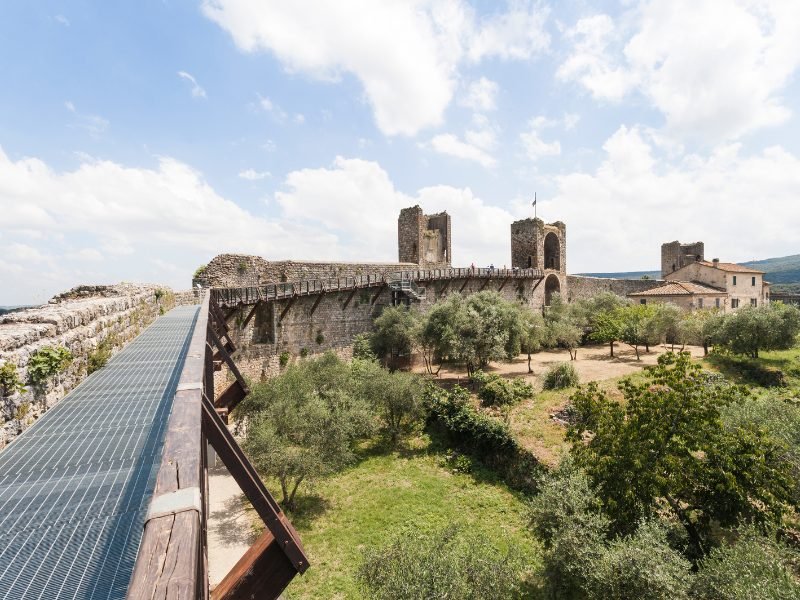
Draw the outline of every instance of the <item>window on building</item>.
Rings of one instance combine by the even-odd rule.
[[[757,299],[755,298],[751,298],[750,302],[751,306],[756,307],[757,305]]]
[[[737,276],[734,275],[733,278],[733,282],[732,282],[734,286],[737,285]]]
[[[640,298],[640,304],[645,305],[646,303],[646,299],[642,298],[641,300]]]
[[[715,306],[716,308],[720,308],[720,298],[716,298],[715,301]]]
[[[737,299],[731,299],[731,308],[735,309],[739,307],[739,300]]]
[[[751,284],[752,286],[756,286],[756,277],[752,277],[751,280],[752,283]]]
[[[703,308],[704,306],[704,299],[702,298],[698,298],[698,306],[699,308]]]

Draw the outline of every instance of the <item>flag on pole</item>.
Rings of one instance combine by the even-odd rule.
[[[536,219],[536,210],[537,204],[536,193],[535,191],[534,201],[533,199],[532,205],[534,209],[534,214]]]

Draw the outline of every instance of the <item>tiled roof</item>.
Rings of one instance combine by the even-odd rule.
[[[673,281],[651,289],[640,292],[629,293],[628,296],[638,297],[647,296],[675,296],[706,295],[711,294],[716,295],[725,294],[725,292],[719,289],[693,282],[677,281]]]
[[[720,262],[716,263],[709,261],[702,260],[696,262],[702,265],[718,269],[724,271],[738,273],[755,273],[762,274],[765,272],[760,271],[734,263],[726,263]]]

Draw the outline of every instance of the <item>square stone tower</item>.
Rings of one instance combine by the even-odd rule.
[[[398,221],[398,246],[400,262],[415,263],[424,267],[450,267],[452,263],[451,252],[451,217],[445,212],[428,215],[423,214],[421,207],[417,206],[402,209]]]
[[[549,224],[538,218],[533,219],[529,218],[513,222],[511,226],[511,261],[512,267],[521,269],[532,268],[555,271],[561,274],[566,274],[566,227],[564,223],[559,221]]]
[[[704,260],[704,243],[700,241],[688,244],[681,244],[678,240],[671,242],[662,244],[661,249],[661,278],[693,262]]]

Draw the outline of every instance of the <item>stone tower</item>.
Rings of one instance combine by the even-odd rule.
[[[424,215],[421,207],[417,206],[402,209],[398,221],[398,245],[400,262],[415,263],[424,267],[450,267],[452,262],[451,253],[451,219],[447,212],[429,215]]]
[[[566,263],[566,227],[564,223],[559,221],[549,224],[538,218],[529,218],[513,222],[511,226],[511,262],[512,268],[526,269],[533,268],[544,271],[544,305],[549,306],[554,293],[558,293],[565,297],[567,292]]]
[[[704,242],[696,242],[688,244],[681,244],[678,240],[671,242],[662,244],[661,249],[661,278],[695,261],[704,260]]]

